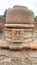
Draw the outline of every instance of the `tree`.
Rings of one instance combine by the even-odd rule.
[[[5,22],[6,18],[6,14],[7,10],[6,9],[3,15],[0,15],[0,18],[4,19]]]
[[[35,15],[34,20],[37,21],[37,16],[36,17]]]
[[[6,14],[7,10],[6,9],[3,15],[4,18],[6,18]]]

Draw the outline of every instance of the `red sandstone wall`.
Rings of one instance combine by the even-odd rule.
[[[35,21],[34,24],[35,25],[34,30],[37,30],[37,21]]]
[[[4,26],[4,19],[0,18],[0,31],[2,31]]]

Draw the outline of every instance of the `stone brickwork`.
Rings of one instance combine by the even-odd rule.
[[[6,16],[6,23],[17,23],[15,24],[20,23],[29,23],[27,24],[31,23],[29,24],[33,23],[34,19],[34,13],[30,10],[28,8],[24,7],[17,5],[19,6],[15,6],[12,8],[8,9]]]
[[[0,18],[0,32],[3,31],[4,27],[4,25],[5,23],[3,18]]]

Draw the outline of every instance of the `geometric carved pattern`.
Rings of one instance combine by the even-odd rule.
[[[10,41],[13,42],[29,42],[27,41],[31,42],[32,40],[32,34],[33,32],[28,30],[27,32],[25,29],[8,29],[8,27],[5,31],[5,39]]]
[[[13,29],[12,31],[14,32],[11,34],[15,35],[13,36],[14,38],[12,39],[17,40],[21,40],[23,36],[23,34],[24,34],[22,29]]]

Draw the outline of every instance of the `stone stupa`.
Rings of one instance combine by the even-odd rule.
[[[27,46],[28,47],[31,41],[32,42],[33,41],[33,37],[34,25],[34,13],[26,7],[22,6],[17,6],[19,5],[12,7],[14,8],[10,8],[7,10],[6,19],[6,24],[4,26],[4,41],[1,43],[5,42],[4,43],[4,45],[2,45],[3,46],[6,45],[4,46],[8,47],[12,49],[16,48],[17,49],[18,48],[19,49],[25,46]],[[0,47],[1,45],[0,43]],[[5,43],[6,43],[7,44],[5,44]]]
[[[34,30],[34,13],[26,7],[22,6],[14,6],[13,8],[9,8],[7,11],[6,18],[6,24],[4,26],[4,39],[2,40],[0,40],[0,49],[1,47],[0,52],[0,57],[1,61],[0,59],[0,65],[2,64],[3,65],[32,65],[30,64],[34,65],[32,64],[37,64],[37,42],[35,41],[34,40],[33,34]],[[35,48],[35,52],[34,50]],[[3,60],[2,61],[2,59],[3,59]]]
[[[9,9],[8,10],[6,15],[6,19],[5,30],[5,40],[6,40],[13,43],[13,42],[16,43],[17,41],[17,44],[21,43],[24,44],[22,43],[26,44],[23,42],[28,42],[33,40],[32,37],[33,39],[33,35],[34,21],[34,13],[26,7],[20,6],[14,6],[13,8]]]

